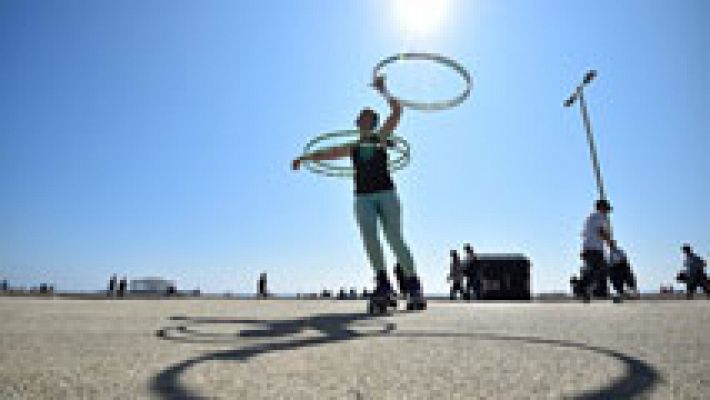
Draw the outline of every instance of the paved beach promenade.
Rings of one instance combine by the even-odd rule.
[[[571,398],[576,399],[615,398],[698,399],[710,396],[710,301],[638,301],[615,305],[610,302],[576,303],[488,303],[470,304],[433,301],[424,313],[401,312],[383,317],[366,316],[364,301],[228,300],[125,300],[121,301],[12,298],[0,298],[0,399],[97,398],[354,399],[376,399]]]

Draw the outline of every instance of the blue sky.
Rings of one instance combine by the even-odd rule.
[[[433,114],[406,110],[399,131],[412,145],[412,164],[395,176],[403,207],[404,229],[427,292],[445,292],[449,250],[469,241],[481,252],[523,252],[532,259],[534,291],[568,290],[568,276],[577,270],[581,226],[597,195],[579,111],[560,105],[588,69],[597,68],[599,76],[586,93],[618,240],[628,251],[642,288],[651,290],[671,281],[681,261],[679,247],[685,240],[695,245],[702,256],[710,256],[709,126],[702,96],[709,92],[708,5],[703,1],[601,1],[593,4],[564,1],[450,1],[443,22],[425,34],[405,30],[392,3],[376,0],[320,1],[23,1],[0,1],[0,277],[20,286],[49,281],[66,290],[100,290],[111,273],[133,277],[158,275],[177,280],[179,288],[252,293],[259,272],[268,270],[272,291],[295,292],[371,284],[371,275],[353,217],[352,182],[290,171],[289,164],[308,140],[323,132],[351,128],[360,107],[371,106],[386,114],[387,106],[367,85],[373,66],[381,59],[399,51],[427,51],[446,54],[465,65],[476,79],[472,96],[458,108]],[[427,69],[405,68],[389,77],[423,96],[446,94],[455,81],[431,87],[425,84],[442,77]]]

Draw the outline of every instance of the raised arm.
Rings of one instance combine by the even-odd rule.
[[[378,76],[373,79],[373,87],[387,100],[391,110],[390,114],[380,129],[380,135],[385,138],[393,133],[393,132],[398,126],[402,113],[402,107],[399,101],[393,97],[386,95],[384,77]]]

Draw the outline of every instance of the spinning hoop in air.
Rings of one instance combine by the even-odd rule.
[[[472,78],[468,71],[460,64],[452,59],[439,54],[431,53],[399,53],[384,59],[376,65],[373,72],[373,76],[383,76],[383,70],[389,65],[400,61],[413,60],[419,60],[432,61],[441,64],[454,70],[461,76],[465,83],[465,89],[457,96],[448,100],[436,102],[421,102],[403,99],[393,95],[388,88],[385,88],[385,94],[389,97],[393,97],[399,100],[402,105],[412,109],[424,111],[434,111],[447,109],[457,106],[463,102],[470,94],[472,86]]]
[[[339,165],[334,161],[326,161],[304,160],[304,166],[312,172],[331,177],[337,177],[346,178],[354,176],[354,171],[351,165]],[[386,148],[398,155],[393,159],[388,155],[388,170],[393,173],[402,169],[408,165],[410,161],[410,147],[408,143],[404,138],[390,134],[387,139],[393,142],[394,146]],[[315,138],[307,143],[304,149],[304,154],[308,154],[329,148],[329,147],[318,148],[318,144],[332,139],[353,137],[355,139],[344,144],[355,144],[360,134],[360,130],[342,130],[323,134]],[[379,146],[381,144],[368,144],[366,145]]]

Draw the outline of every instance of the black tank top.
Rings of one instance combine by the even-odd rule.
[[[373,135],[352,147],[351,156],[354,172],[355,194],[366,194],[395,189],[394,184],[390,176],[387,164],[388,164],[386,149],[381,146],[372,147],[380,143],[381,139]],[[394,143],[390,140],[387,140],[387,147],[393,147]]]

